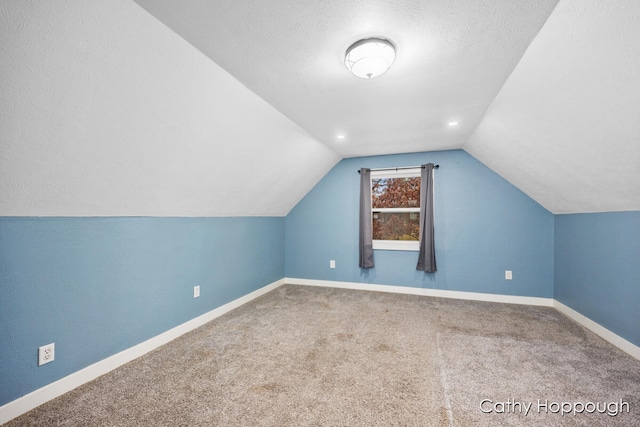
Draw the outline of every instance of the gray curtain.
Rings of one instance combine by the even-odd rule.
[[[417,266],[417,270],[422,270],[426,272],[434,272],[437,270],[436,263],[434,237],[434,220],[433,197],[433,175],[434,165],[431,163],[422,165],[421,172],[420,209],[420,248]]]
[[[359,267],[367,269],[374,267],[373,251],[372,244],[372,229],[371,206],[371,187],[370,176],[371,170],[363,167],[360,171],[360,203],[359,226]]]

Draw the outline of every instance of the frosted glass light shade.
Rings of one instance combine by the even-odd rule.
[[[374,78],[386,72],[395,60],[395,47],[391,42],[385,39],[377,38],[358,40],[347,49],[345,57],[345,66],[357,77],[367,79]]]

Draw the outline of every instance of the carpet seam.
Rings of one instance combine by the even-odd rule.
[[[438,352],[438,360],[440,367],[440,379],[443,387],[445,406],[450,427],[454,427],[454,422],[451,404],[450,401],[449,390],[444,363],[444,358],[442,353],[442,349],[440,343],[440,333],[436,331],[436,344]]]

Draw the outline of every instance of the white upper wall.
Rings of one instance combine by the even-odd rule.
[[[4,1],[0,6],[0,164],[0,216],[284,216],[338,160],[339,156],[237,81],[225,71],[131,1],[73,0],[49,2],[37,1]]]
[[[0,216],[284,216],[336,162],[343,156],[458,148],[462,147],[554,213],[640,210],[640,24],[640,1],[562,0],[551,13],[556,0],[506,2],[500,1],[342,1],[289,3],[285,1],[236,3],[223,0],[195,0],[187,4],[173,0],[139,1],[169,21],[175,13],[180,34],[196,46],[222,49],[203,54],[131,0],[0,0]],[[399,44],[397,65],[379,80],[361,81],[349,75],[341,61],[345,47],[357,37],[348,17],[361,15],[338,11],[367,11],[376,3],[374,23],[381,23]],[[281,41],[308,41],[308,55],[285,55],[289,62],[264,62],[261,55],[236,55],[228,46],[239,46],[241,52],[276,52]],[[466,105],[478,106],[466,85],[489,88],[473,118],[460,117],[461,126],[449,129],[444,119]],[[373,124],[384,122],[390,132],[373,127],[355,144],[353,131],[343,142],[325,140],[348,125],[357,127],[360,120]],[[434,42],[458,47],[448,69],[441,57],[417,61]],[[410,98],[431,67],[444,74],[425,86],[441,95]],[[407,87],[394,89],[394,99],[375,89],[390,84],[399,72],[415,73],[419,81],[401,78]],[[353,102],[347,115],[345,94],[355,86],[362,96],[349,97],[381,113],[373,116]],[[252,88],[251,75],[264,91],[252,92],[211,60],[212,56]],[[317,27],[342,29],[342,33],[326,30],[320,43],[315,37]],[[436,18],[436,33],[415,31]],[[326,77],[342,83],[333,87],[316,85]],[[464,78],[451,70],[466,63]],[[271,24],[273,16],[287,18],[286,24]],[[470,95],[471,105],[451,94]],[[479,76],[500,76],[489,84]],[[427,123],[435,133],[420,130]],[[308,85],[305,93],[295,81]],[[387,13],[394,4],[400,12]],[[269,94],[282,94],[277,102]],[[341,127],[330,115],[340,117]]]
[[[573,213],[640,210],[640,0],[561,0],[540,32],[534,40],[466,144],[464,149],[518,187],[553,213]]]

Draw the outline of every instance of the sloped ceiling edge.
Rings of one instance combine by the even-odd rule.
[[[640,108],[640,80],[636,77],[640,66],[640,51],[637,44],[640,39],[640,3],[632,1],[621,2],[562,0],[532,43],[479,124],[463,148],[523,191],[554,214],[640,210],[640,121],[636,118]]]
[[[3,59],[0,69],[0,94],[3,100],[0,110],[0,162],[1,216],[284,216],[340,158],[304,131],[133,2],[63,2],[19,2],[6,5],[0,17],[0,49]]]

